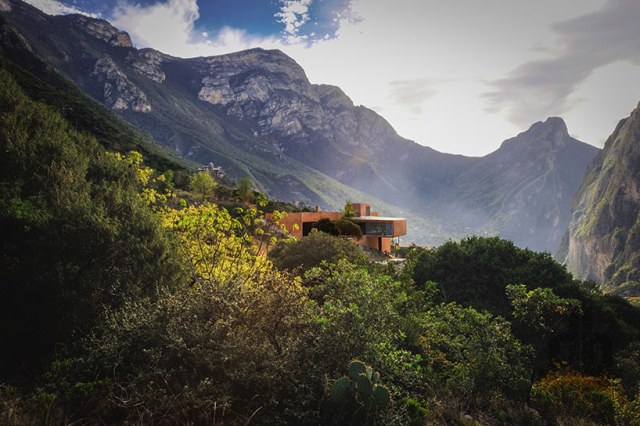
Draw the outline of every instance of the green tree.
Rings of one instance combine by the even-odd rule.
[[[345,204],[342,217],[344,219],[348,219],[354,217],[356,213],[354,211],[352,202],[349,199]]]
[[[524,283],[529,291],[538,288],[551,288],[557,297],[579,300],[583,313],[567,317],[566,326],[556,331],[544,349],[547,360],[554,359],[589,367],[592,372],[604,373],[613,367],[613,357],[617,351],[622,350],[640,334],[640,311],[621,298],[601,294],[593,284],[574,280],[563,265],[558,264],[548,253],[539,253],[517,247],[511,242],[496,237],[490,238],[471,237],[458,242],[450,241],[432,250],[417,250],[410,254],[406,267],[419,287],[430,281],[439,283],[440,300],[452,301],[512,319],[512,306],[506,291],[507,284]],[[515,333],[526,340],[526,333],[521,324],[515,323]]]
[[[313,228],[317,229],[318,231],[326,233],[330,235],[336,236],[340,235],[340,231],[334,222],[330,219],[326,218],[321,218],[317,223],[313,224]]]
[[[201,200],[204,201],[211,197],[217,185],[216,181],[215,181],[207,171],[196,173],[191,179],[190,182],[190,189],[196,194],[201,197]]]
[[[569,327],[568,318],[573,315],[582,313],[579,300],[558,297],[550,288],[538,288],[528,291],[525,285],[510,285],[505,288],[513,307],[513,317],[520,326],[524,340],[533,346],[535,353],[533,364],[535,369],[541,349],[545,348],[552,336]]]
[[[342,236],[356,239],[357,240],[361,239],[363,235],[360,227],[350,220],[343,219],[335,220],[331,220],[327,218],[322,218],[318,222],[312,226],[319,231],[335,236]]]
[[[335,220],[334,223],[337,228],[339,232],[339,235],[356,239],[356,240],[360,240],[363,236],[361,228],[355,223],[350,220],[342,219],[340,220]]]
[[[471,403],[476,398],[488,400],[494,394],[515,395],[522,392],[523,383],[529,378],[528,369],[530,353],[529,348],[521,343],[511,332],[510,323],[501,318],[453,303],[445,303],[437,306],[428,311],[424,324],[423,345],[425,363],[434,386],[442,389],[449,395]]]
[[[254,198],[253,184],[249,178],[243,176],[237,183],[236,194],[239,198],[246,203],[250,203]]]
[[[89,332],[100,320],[105,308],[119,306],[126,300],[154,296],[159,288],[176,285],[182,274],[180,260],[173,249],[173,244],[150,206],[152,192],[145,191],[154,178],[141,165],[139,155],[118,156],[106,153],[93,138],[74,131],[60,115],[26,97],[6,73],[0,71],[0,148],[4,154],[0,157],[0,227],[3,231],[0,248],[0,333],[3,337],[3,349],[0,353],[0,374],[19,374],[22,370],[36,371],[44,366],[55,349],[62,350],[75,340]]]
[[[536,253],[527,249],[520,249],[511,242],[496,237],[490,238],[470,237],[458,242],[450,241],[432,250],[419,251],[411,262],[414,279],[417,285],[430,281],[436,282],[440,285],[442,301],[453,301],[465,305],[473,306],[481,310],[487,309],[496,314],[508,317],[511,312],[511,304],[505,292],[506,285],[517,283],[524,283],[530,288],[544,287],[555,288],[573,284],[573,279],[563,266],[554,261],[548,253]]]
[[[319,266],[324,262],[331,263],[335,263],[342,259],[346,259],[352,262],[366,262],[366,258],[360,247],[351,242],[335,236],[330,235],[324,232],[312,231],[309,235],[298,240],[283,241],[276,245],[269,255],[275,266],[280,269],[292,271],[297,270],[303,272],[315,267]]]

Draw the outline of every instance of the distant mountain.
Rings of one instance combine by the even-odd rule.
[[[181,59],[150,49],[135,50],[128,35],[107,22],[78,15],[49,16],[18,0],[0,0],[0,12],[6,21],[1,32],[23,41],[31,52],[76,83],[83,90],[181,157],[198,162],[220,164],[231,177],[248,176],[273,198],[339,208],[347,198],[369,200],[387,214],[403,214],[410,218],[410,239],[434,244],[473,233],[499,234],[513,239],[520,246],[555,251],[569,214],[569,201],[596,149],[564,136],[556,141],[554,131],[543,131],[506,141],[498,151],[480,159],[441,153],[400,137],[386,120],[370,109],[355,105],[339,87],[310,84],[302,68],[282,52],[257,49],[213,57]],[[15,40],[0,36],[0,48],[9,53]],[[515,142],[522,137],[530,142]]]
[[[604,149],[594,160],[575,200],[567,234],[563,242],[559,257],[564,259],[570,271],[582,279],[590,279],[604,284],[610,289],[622,294],[626,293],[640,295],[640,104],[628,118],[621,121],[606,142]]]
[[[464,221],[473,229],[482,229],[489,233],[498,233],[503,237],[518,242],[524,242],[531,249],[555,251],[566,230],[573,196],[582,181],[587,165],[600,150],[569,136],[565,122],[559,118],[550,118],[543,122],[535,123],[526,131],[504,142],[498,150],[484,157],[481,162],[464,172],[456,179],[455,186],[463,205]]]

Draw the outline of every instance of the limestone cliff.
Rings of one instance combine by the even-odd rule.
[[[160,84],[164,82],[166,75],[162,69],[162,65],[164,61],[170,58],[170,57],[152,49],[143,49],[131,52],[128,57],[128,61],[132,66],[135,71],[155,82]]]
[[[62,16],[61,19],[65,20],[75,27],[83,31],[91,36],[106,42],[113,46],[128,47],[132,47],[133,45],[129,34],[116,28],[107,21],[101,19],[97,19],[81,15],[73,14],[75,15],[70,15]]]
[[[564,258],[569,270],[581,278],[593,280],[605,284],[605,288],[621,293],[640,294],[640,105],[629,117],[621,121],[606,142],[604,149],[596,158],[590,166],[588,174],[574,201],[573,212],[560,254]]]
[[[151,107],[144,92],[134,85],[118,67],[111,57],[105,54],[95,63],[93,71],[91,75],[104,85],[104,102],[111,108],[115,110],[123,110],[130,109],[136,112],[140,112],[147,113],[151,111]]]

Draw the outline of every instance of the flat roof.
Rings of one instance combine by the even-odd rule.
[[[369,216],[360,216],[358,217],[353,217],[349,219],[353,220],[368,221],[373,222],[378,221],[382,222],[383,221],[388,222],[386,221],[391,221],[406,220],[405,218],[395,217],[391,217]]]

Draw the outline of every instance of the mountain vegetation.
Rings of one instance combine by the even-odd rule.
[[[257,189],[276,199],[339,209],[345,199],[368,200],[386,214],[410,218],[409,237],[416,242],[435,244],[473,234],[502,236],[528,248],[556,252],[569,218],[570,202],[596,149],[572,139],[557,118],[533,125],[531,129],[504,143],[499,150],[483,158],[473,158],[441,153],[400,137],[387,121],[370,109],[355,105],[339,87],[311,84],[301,66],[281,52],[256,49],[213,57],[181,59],[150,49],[135,49],[128,36],[107,22],[78,15],[48,16],[19,0],[5,0],[0,47],[4,55],[28,70],[23,58],[31,55],[74,82],[78,87],[180,157],[200,163],[221,165],[233,179],[247,177]]]
[[[470,238],[431,250],[412,248],[403,267],[371,261],[341,237],[317,231],[305,240],[293,241],[276,224],[264,221],[260,211],[266,200],[257,192],[247,205],[242,189],[218,179],[211,202],[187,176],[182,183],[171,180],[173,169],[159,170],[148,166],[154,154],[104,147],[88,126],[80,132],[68,117],[23,89],[5,68],[0,71],[0,148],[4,154],[0,171],[0,229],[0,333],[3,343],[0,366],[0,423],[8,425],[41,424],[410,424],[640,424],[640,313],[619,297],[602,295],[592,283],[577,281],[547,254],[535,253],[498,238]],[[136,145],[135,135],[126,145]]]

